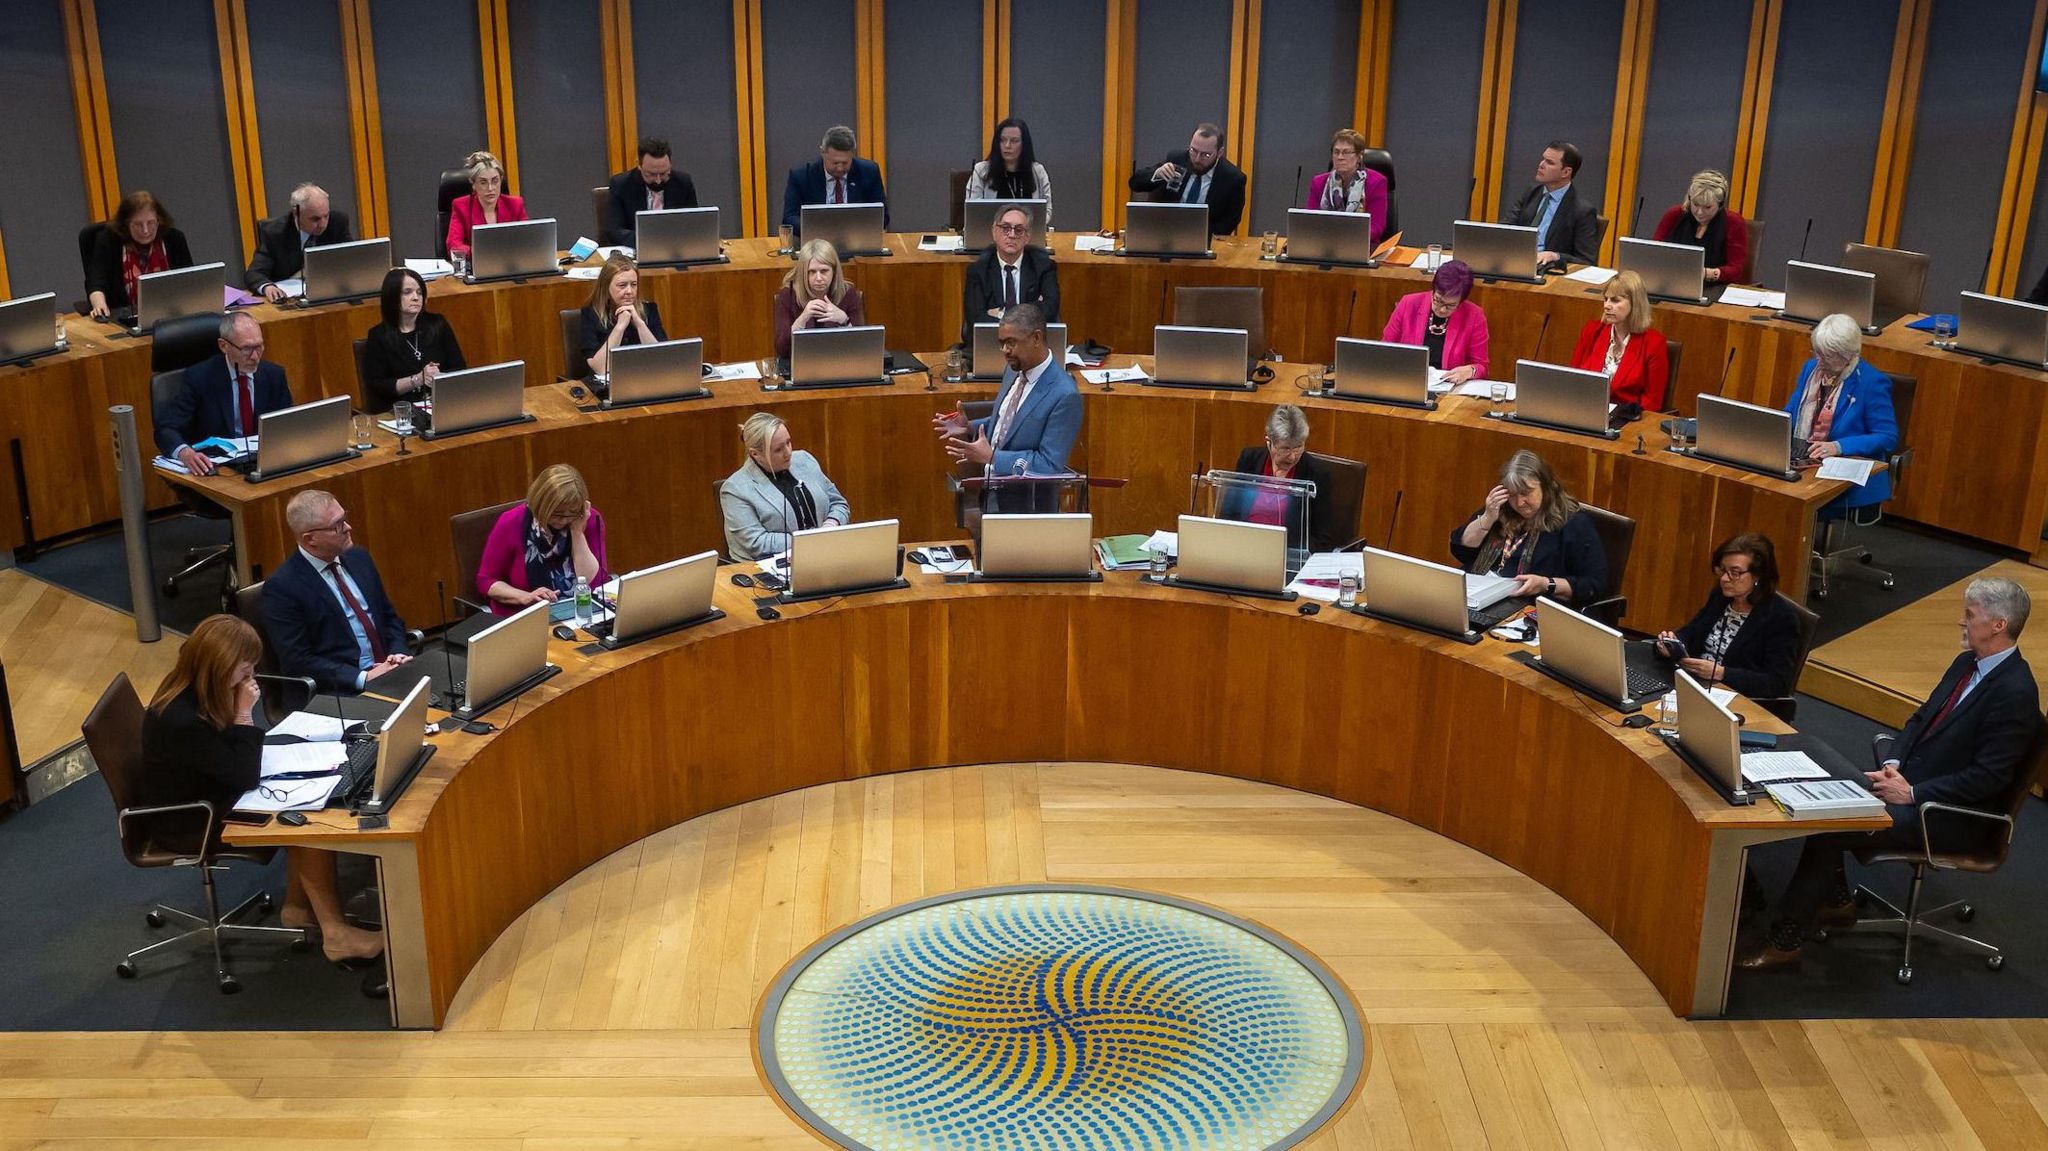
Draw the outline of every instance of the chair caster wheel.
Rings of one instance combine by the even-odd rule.
[[[1826,588],[1815,588],[1812,593],[1815,598],[1825,600],[1828,596],[1828,592]]]
[[[239,980],[231,974],[223,974],[219,980],[219,990],[222,995],[235,995],[242,989]]]
[[[1965,903],[1958,908],[1956,912],[1956,917],[1959,922],[1969,922],[1973,920],[1975,915],[1975,909],[1973,905]]]
[[[1885,590],[1893,590],[1895,587],[1895,580],[1891,577],[1880,581],[1880,586]]]
[[[2002,971],[2005,956],[2001,953],[1989,956],[1986,960],[1988,969],[1995,971]]]
[[[1910,985],[1913,977],[1913,969],[1910,967],[1901,967],[1898,971],[1896,975],[1897,982],[1902,985]]]
[[[124,961],[116,965],[115,972],[119,978],[127,980],[136,979],[138,972],[134,964],[129,961]]]
[[[272,895],[268,892],[264,892],[258,897],[257,907],[260,912],[264,913],[268,913],[273,910],[274,902]]]
[[[163,915],[155,910],[152,910],[146,913],[145,918],[147,925],[152,928],[161,928],[165,922]]]

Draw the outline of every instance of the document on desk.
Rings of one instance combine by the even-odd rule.
[[[1085,381],[1092,384],[1138,382],[1147,379],[1146,373],[1139,367],[1132,367],[1082,371],[1082,375]]]
[[[1875,461],[1854,457],[1834,456],[1823,460],[1817,472],[1818,478],[1844,480],[1860,486],[1866,485],[1874,471]]]
[[[287,298],[295,299],[302,297],[306,294],[305,280],[301,277],[293,277],[273,282],[274,286],[283,291]]]
[[[259,813],[272,813],[291,810],[317,810],[324,807],[341,781],[340,775],[329,775],[318,778],[292,781],[284,780],[262,785],[243,794],[235,803],[235,810]]]
[[[1446,372],[1433,366],[1426,367],[1427,375],[1427,389],[1430,394],[1440,394],[1447,393],[1453,390],[1454,385],[1448,381]]]
[[[1311,553],[1287,589],[1305,597],[1335,603],[1339,596],[1339,581],[1346,573],[1363,580],[1363,553]]]
[[[266,738],[274,737],[311,742],[338,742],[342,737],[342,721],[338,717],[300,710],[289,715],[266,731]]]
[[[1473,379],[1455,389],[1457,395],[1481,398],[1490,398],[1491,390],[1495,382],[1482,379]],[[1513,401],[1516,395],[1515,384],[1510,381],[1499,381],[1506,384],[1506,401]]]
[[[920,250],[939,252],[965,252],[965,238],[958,235],[937,234],[925,236],[918,245]]]
[[[1741,774],[1747,781],[1760,784],[1793,780],[1828,778],[1828,772],[1802,751],[1752,751],[1741,754]]]
[[[1734,306],[1782,310],[1785,304],[1785,293],[1781,291],[1774,291],[1738,286],[1729,286],[1723,292],[1720,302]]]
[[[1112,236],[1101,236],[1088,233],[1078,233],[1074,239],[1074,250],[1078,252],[1113,252],[1116,248],[1116,238]]]
[[[1155,531],[1146,541],[1143,546],[1146,550],[1155,552],[1163,550],[1168,556],[1177,558],[1177,532]]]
[[[266,743],[262,750],[260,776],[265,779],[283,775],[315,776],[334,773],[347,761],[347,750],[340,740],[330,742]]]
[[[1589,265],[1566,275],[1563,279],[1595,285],[1603,285],[1617,274],[1615,269]]]
[[[718,381],[757,380],[763,378],[757,361],[748,361],[737,363],[714,364],[704,377],[706,381]]]
[[[424,280],[431,280],[448,276],[453,274],[453,266],[448,260],[434,259],[405,259],[404,266],[419,275]]]

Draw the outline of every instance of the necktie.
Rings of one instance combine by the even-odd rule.
[[[1543,197],[1543,205],[1537,221],[1538,241],[1539,247],[1547,241],[1547,229],[1556,205],[1556,198],[1552,193],[1546,192]]]
[[[1940,726],[1959,702],[1977,674],[1974,664],[1970,671],[1961,678],[1929,726],[1929,731]]]
[[[1004,305],[1006,309],[1017,306],[1019,302],[1019,297],[1016,265],[1004,265]]]
[[[845,204],[847,201],[845,196],[844,181],[842,177],[835,177],[833,183],[833,191],[832,204]]]
[[[241,433],[244,437],[257,434],[257,422],[252,379],[246,374],[238,374],[236,378],[236,388],[241,426]]]
[[[338,561],[330,561],[325,570],[341,593],[342,599],[368,638],[373,663],[381,663],[387,657],[377,630],[365,609],[352,592],[347,581],[343,579]]]
[[[1203,176],[1192,174],[1187,178],[1184,190],[1185,194],[1184,203],[1199,203],[1203,201],[1200,192]]]
[[[1000,447],[1007,435],[1008,430],[1025,390],[1027,380],[1020,374],[1014,381],[1004,402],[997,421],[994,435],[991,439],[991,446]]]
[[[663,209],[664,199],[664,189],[657,188],[648,190],[648,211],[658,211]]]

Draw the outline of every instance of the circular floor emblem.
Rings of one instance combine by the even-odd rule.
[[[1039,886],[961,892],[898,907],[835,932],[800,955],[768,989],[755,1036],[763,1077],[797,1117],[833,1143],[865,1151],[1128,1151],[1135,1148],[1256,1151],[1291,1147],[1313,1134],[1341,1109],[1362,1081],[1365,1031],[1348,995],[1320,963],[1269,931],[1216,910],[1162,896],[1119,889]]]

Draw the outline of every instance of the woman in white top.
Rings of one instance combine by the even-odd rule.
[[[1010,200],[1040,199],[1046,201],[1046,222],[1050,227],[1052,206],[1050,180],[1045,168],[1037,162],[1028,124],[1011,116],[998,124],[986,159],[977,162],[971,172],[965,195],[967,199],[987,199]]]

